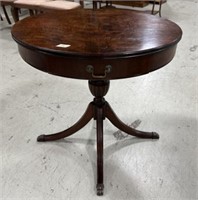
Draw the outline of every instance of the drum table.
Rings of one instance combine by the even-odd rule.
[[[128,126],[121,121],[104,98],[109,88],[110,80],[114,79],[129,78],[149,73],[164,66],[172,60],[176,51],[176,47],[182,36],[182,32],[178,25],[168,20],[154,16],[129,10],[119,9],[106,9],[94,10],[78,9],[76,10],[51,12],[26,18],[18,22],[13,26],[12,31],[13,39],[17,42],[20,55],[30,65],[40,70],[57,76],[88,80],[90,90],[95,99],[88,105],[87,109],[78,122],[66,130],[58,133],[47,135],[40,135],[36,140],[40,142],[56,140],[70,136],[87,124],[92,118],[96,120],[97,128],[97,195],[103,195],[104,184],[103,183],[103,121],[106,117],[119,129],[130,135],[142,138],[147,138],[158,139],[159,135],[154,132],[144,132],[136,130]]]

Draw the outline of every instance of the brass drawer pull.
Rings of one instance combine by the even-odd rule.
[[[109,73],[110,73],[112,69],[112,66],[110,65],[106,65],[105,68],[104,75],[98,75],[94,74],[94,67],[91,65],[87,65],[86,70],[88,73],[91,73],[93,78],[102,79],[106,78],[108,72]]]

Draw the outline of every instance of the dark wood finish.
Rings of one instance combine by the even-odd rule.
[[[19,16],[20,10],[24,8],[24,9],[28,9],[30,17],[31,16],[32,16],[37,13],[37,10],[34,8],[36,8],[36,4],[35,6],[31,5],[27,6],[22,6],[20,3],[19,5],[13,4],[13,6],[11,8],[12,17],[13,17],[15,24],[18,20],[19,22]]]
[[[149,1],[132,1],[120,0],[118,1],[113,1],[112,3],[114,4],[127,6],[138,7],[144,7],[148,5],[149,3]]]
[[[97,183],[96,187],[98,196],[103,195],[104,184],[103,181],[103,120],[105,120],[105,118],[109,119],[117,128],[127,133],[132,136],[135,136],[141,138],[159,139],[159,135],[157,133],[153,132],[145,132],[136,130],[128,126],[121,121],[114,112],[108,103],[104,98],[104,97],[108,91],[109,87],[109,81],[99,81],[95,80],[97,81],[89,81],[89,88],[91,92],[95,98],[94,99],[89,105],[85,113],[78,122],[71,127],[64,131],[57,133],[49,135],[40,135],[37,139],[38,142],[51,141],[58,140],[69,136],[73,134],[79,130],[87,124],[92,118],[96,120],[97,130]]]
[[[3,10],[8,23],[11,24],[11,22],[6,10],[5,6],[3,4],[2,7]]]
[[[5,5],[2,5],[2,8],[3,10],[8,23],[11,24],[11,22],[6,10]]]
[[[151,14],[153,14],[154,15],[159,13],[160,18],[162,16],[161,12],[162,8],[162,4],[166,2],[163,0],[157,0],[159,1],[154,0],[150,2],[153,4]],[[158,4],[159,4],[159,8],[158,11],[155,11],[155,5]]]
[[[14,21],[15,22],[19,21],[19,11],[20,9],[13,6],[11,7],[11,11]]]
[[[160,68],[172,60],[175,54],[176,46],[182,35],[182,31],[175,23],[149,15],[141,14],[137,12],[125,10],[114,10],[110,9],[102,10],[95,11],[89,10],[67,11],[55,13],[39,15],[27,18],[17,23],[12,30],[12,35],[14,39],[18,44],[19,51],[23,59],[28,63],[39,70],[60,76],[89,80],[89,88],[95,99],[89,104],[85,113],[76,124],[64,131],[50,135],[42,135],[37,138],[39,142],[56,140],[70,136],[87,124],[92,118],[96,120],[97,128],[97,194],[102,196],[104,187],[103,178],[103,120],[108,119],[118,128],[130,135],[142,138],[147,138],[158,139],[159,135],[154,132],[144,132],[133,129],[122,122],[117,116],[104,98],[108,91],[109,85],[111,79],[116,79],[132,77],[145,74]],[[66,48],[56,47],[60,44],[72,45]],[[71,20],[65,20],[66,17]]]
[[[31,18],[27,18],[13,27],[12,31],[13,37],[19,44],[19,52],[25,61],[36,68],[49,73],[60,76],[82,79],[93,79],[92,74],[87,72],[87,65],[92,65],[94,68],[94,74],[99,75],[104,74],[105,68],[108,64],[112,66],[111,72],[105,78],[106,80],[122,78],[132,77],[148,73],[162,67],[172,60],[175,54],[176,46],[181,37],[181,29],[174,23],[164,19],[160,19],[154,16],[150,16],[140,13],[127,10],[109,9],[100,11],[82,10],[77,11],[67,11],[50,14],[52,13],[38,15]],[[57,47],[58,44],[68,44],[72,46],[65,48]],[[70,16],[70,20],[65,20],[66,16]],[[44,28],[43,24],[48,24]]]
[[[167,0],[150,0],[149,2],[151,3],[156,2],[154,3],[159,4],[161,1],[162,4],[167,2]]]
[[[97,195],[101,196],[102,195],[103,195],[104,184],[103,181],[103,106],[96,106],[96,110],[97,130],[97,186],[96,184],[97,191]]]
[[[156,0],[148,1],[150,0],[138,1],[127,1],[123,0],[119,1],[106,1],[96,0],[98,1],[93,1],[93,8],[94,10],[98,8],[98,4],[99,4],[99,8],[116,8],[115,5],[120,5],[130,7],[144,7],[148,5],[151,3],[153,4],[152,7],[151,11],[145,10],[142,11],[142,12],[154,15],[159,14],[160,18],[161,16],[162,4],[166,2],[166,0]],[[154,9],[156,8],[155,4],[159,4],[158,9]],[[102,5],[103,3],[103,7]]]
[[[66,130],[63,131],[55,134],[47,135],[40,135],[37,139],[38,142],[51,141],[52,141],[64,138],[69,136],[73,134],[82,128],[92,119],[93,115],[93,105],[90,103],[88,106],[88,107],[85,113],[84,114],[77,123],[76,123],[71,127]]]

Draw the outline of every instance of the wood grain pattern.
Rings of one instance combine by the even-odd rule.
[[[24,19],[15,24],[11,32],[13,37],[19,45],[19,51],[24,60],[36,68],[49,73],[61,76],[82,79],[93,79],[90,74],[86,72],[86,65],[93,65],[96,74],[103,74],[106,65],[112,65],[112,72],[107,75],[106,79],[114,79],[130,77],[141,75],[157,69],[165,65],[173,59],[177,44],[181,38],[182,32],[180,28],[173,22],[153,16],[140,13],[134,11],[118,9],[96,10],[84,10],[79,9],[78,12],[74,10],[55,13],[52,12]],[[67,44],[71,46],[67,48],[57,47],[58,44]]]

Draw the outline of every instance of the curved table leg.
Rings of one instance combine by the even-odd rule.
[[[49,135],[42,135],[38,136],[37,141],[40,142],[48,141],[52,141],[64,138],[69,136],[73,134],[82,128],[93,118],[94,114],[94,107],[92,103],[90,103],[87,108],[87,109],[84,114],[79,120],[79,121],[74,124],[74,125],[67,129],[61,132]]]
[[[113,110],[107,102],[106,101],[105,110],[105,117],[106,117],[110,120],[112,124],[122,131],[126,132],[127,134],[141,138],[146,138],[159,139],[159,134],[155,132],[145,132],[136,130],[128,126],[121,121],[114,112]]]
[[[67,137],[73,134],[85,126],[92,118],[96,120],[97,126],[97,185],[96,183],[97,195],[99,196],[103,195],[104,186],[103,173],[103,119],[104,121],[106,117],[107,118],[112,122],[112,124],[122,131],[126,132],[127,134],[141,138],[146,138],[159,139],[159,135],[157,133],[153,132],[145,132],[136,130],[128,126],[121,121],[117,116],[113,110],[103,97],[104,97],[108,90],[109,86],[109,81],[89,81],[89,87],[91,92],[95,98],[94,99],[88,106],[87,109],[84,114],[79,120],[79,121],[72,126],[66,130],[55,134],[47,135],[40,135],[36,140],[40,142],[57,140],[63,138]]]
[[[104,184],[103,183],[103,108],[99,107],[96,108],[96,112],[97,130],[97,186],[96,184],[97,191],[97,195],[99,196],[103,195]]]

